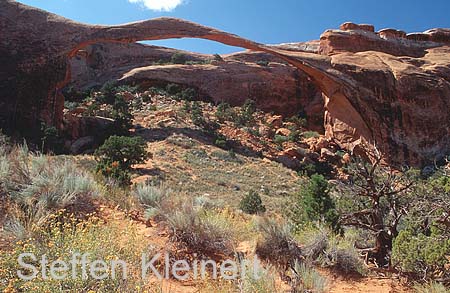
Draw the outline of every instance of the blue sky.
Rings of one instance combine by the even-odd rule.
[[[305,41],[319,38],[320,34],[325,30],[331,28],[336,28],[345,21],[374,24],[377,29],[389,27],[400,29],[410,32],[423,31],[430,28],[441,27],[450,27],[450,0],[408,0],[379,0],[375,1],[353,0],[315,0],[181,0],[20,0],[20,2],[47,10],[54,13],[82,22],[94,24],[116,24],[165,16],[182,18],[237,34],[258,42],[271,44],[276,43]],[[155,44],[202,53],[227,53],[241,50],[239,49],[207,41],[186,39],[151,42]]]

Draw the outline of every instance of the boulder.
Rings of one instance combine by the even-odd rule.
[[[374,32],[375,30],[374,26],[369,24],[357,24],[350,22],[346,22],[340,26],[340,30],[346,31],[353,30],[359,30],[371,32]]]
[[[85,136],[87,137],[82,137],[76,140],[71,144],[70,149],[71,153],[75,155],[81,154],[82,153],[87,150],[92,149],[94,148],[96,140],[95,137],[91,136]]]
[[[278,115],[270,117],[267,121],[267,124],[271,126],[273,128],[277,128],[277,129],[281,127],[283,123],[283,117]]]
[[[330,150],[326,148],[322,148],[320,151],[320,155],[321,159],[325,160],[325,161],[330,163],[334,165],[339,165],[341,162],[341,157]]]
[[[276,130],[275,134],[278,135],[284,136],[288,136],[290,135],[292,131],[286,128],[280,128]]]
[[[389,29],[383,29],[378,32],[378,35],[383,38],[386,39],[406,39],[407,36],[406,32],[394,29],[387,28]]]

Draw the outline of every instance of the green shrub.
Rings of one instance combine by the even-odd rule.
[[[361,275],[365,275],[367,271],[358,251],[354,245],[355,240],[352,238],[345,235],[345,237],[335,234],[328,227],[318,226],[320,227],[309,228],[298,232],[298,237],[302,244],[302,251],[308,262],[315,263],[323,267],[329,267],[341,273],[357,273]]]
[[[327,249],[321,257],[322,266],[326,267],[330,267],[341,273],[349,274],[350,273],[357,273],[361,275],[366,275],[366,269],[357,249],[349,245],[344,247],[338,243],[332,241],[328,246]]]
[[[239,205],[239,208],[244,212],[249,214],[253,214],[264,213],[266,210],[265,206],[263,205],[262,200],[258,193],[254,191],[250,191],[241,201]]]
[[[134,190],[134,194],[136,197],[140,202],[140,203],[146,207],[157,207],[162,200],[167,196],[169,192],[164,188],[146,184],[138,184]]]
[[[177,94],[177,99],[187,101],[191,101],[195,100],[198,96],[198,95],[197,91],[193,88],[188,88],[181,90],[181,92]]]
[[[67,110],[72,111],[78,107],[79,107],[79,103],[78,102],[66,101],[64,103],[64,108],[69,109]]]
[[[167,94],[175,96],[173,95],[175,95],[179,94],[182,90],[182,89],[178,84],[170,83],[168,85],[167,83],[166,90]]]
[[[305,131],[307,132],[303,132],[302,135],[305,139],[312,138],[316,138],[320,136],[321,135],[317,132],[313,131]]]
[[[285,120],[288,122],[290,122],[294,124],[294,129],[292,129],[290,128],[291,131],[298,130],[302,129],[302,128],[306,127],[307,123],[307,119],[302,117],[299,115],[297,116],[292,116]]]
[[[244,126],[249,125],[249,124],[254,122],[254,115],[256,111],[257,110],[255,101],[251,100],[252,99],[247,99],[242,107],[240,115],[237,115],[235,122],[238,126]]]
[[[269,61],[265,60],[259,60],[255,63],[260,66],[267,67],[269,65]]]
[[[143,253],[154,253],[149,248],[145,238],[135,225],[117,225],[114,220],[105,222],[94,216],[86,220],[78,218],[67,212],[59,212],[51,214],[47,219],[45,226],[35,230],[35,237],[26,239],[13,245],[11,250],[0,251],[0,292],[135,292],[139,288],[146,286],[147,282],[141,278],[141,259]],[[110,260],[123,260],[127,265],[126,278],[122,278],[123,265],[117,266],[116,277],[112,277],[112,270],[110,265],[106,271],[106,279],[98,281],[89,274],[81,274],[82,266],[75,264],[74,268],[78,273],[72,279],[72,275],[69,271],[69,277],[60,279],[51,278],[44,278],[39,273],[34,280],[27,281],[17,277],[17,271],[24,271],[17,261],[20,254],[27,253],[33,253],[39,259],[44,255],[48,257],[47,271],[46,275],[49,275],[49,267],[52,262],[58,260],[69,264],[75,252],[88,253],[88,267],[96,260],[103,260],[109,263]],[[39,272],[44,270],[42,262],[33,263]],[[31,261],[28,257],[24,261]],[[59,272],[55,274],[62,276]]]
[[[142,163],[150,156],[146,150],[146,143],[142,138],[137,137],[112,136],[105,141],[105,143],[94,153],[97,161],[97,171],[101,172],[104,176],[110,177],[115,179],[122,184],[129,184],[130,174],[129,174],[132,169],[132,165]]]
[[[203,111],[199,102],[196,101],[192,103],[191,108],[191,119],[195,126],[203,127],[207,125],[206,121],[203,115]]]
[[[289,137],[281,135],[275,135],[273,140],[275,144],[282,145],[284,143],[289,141]]]
[[[122,96],[116,96],[113,106],[113,110],[111,114],[111,118],[115,120],[111,127],[111,135],[129,135],[129,130],[132,126],[133,115],[131,114],[129,105]]]
[[[41,148],[42,152],[52,152],[56,154],[60,154],[64,152],[64,139],[60,136],[58,131],[56,127],[47,125],[43,122],[41,124]]]
[[[120,93],[121,92],[128,92],[134,94],[138,92],[139,88],[139,86],[122,85],[119,86],[115,88],[116,92]]]
[[[229,144],[227,138],[223,135],[219,133],[216,133],[215,136],[214,142],[215,146],[216,146],[223,149],[227,149],[229,148]]]
[[[403,229],[395,239],[393,243],[392,262],[397,265],[402,271],[412,273],[423,274],[427,277],[432,277],[433,273],[445,272],[445,266],[449,264],[449,260],[447,258],[450,254],[450,239],[434,235],[428,236],[421,234],[416,235],[411,231]],[[427,273],[431,275],[426,276]]]
[[[217,109],[215,115],[216,119],[220,122],[230,121],[234,121],[235,120],[237,115],[235,111],[231,107],[228,103],[222,102],[217,106]]]
[[[185,64],[187,60],[186,55],[185,55],[181,53],[174,53],[171,57],[171,63],[176,64]]]
[[[220,56],[222,55],[220,55],[216,53],[216,54],[213,55],[213,60],[220,62],[222,62],[225,60]]]
[[[289,211],[289,217],[294,226],[294,229],[298,230],[302,228],[302,226],[310,222],[320,221],[329,225],[336,231],[340,229],[338,224],[339,216],[336,210],[335,204],[330,195],[330,187],[326,179],[321,175],[313,174],[307,184],[302,189],[299,194],[295,197],[295,201]]]
[[[117,91],[115,84],[115,82],[111,81],[109,81],[104,84],[100,90],[100,95],[96,97],[96,101],[101,104],[107,104],[112,105],[114,102],[116,97]]]

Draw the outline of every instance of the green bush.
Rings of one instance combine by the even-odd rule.
[[[244,259],[243,262],[244,266],[243,271],[245,273],[244,277],[240,281],[235,291],[235,292],[250,293],[266,293],[281,292],[277,286],[276,281],[276,275],[274,271],[270,268],[266,269],[261,269],[261,268],[256,271],[254,265],[252,265],[252,261]]]
[[[230,149],[230,144],[228,141],[227,137],[220,133],[216,132],[215,134],[214,132],[214,145],[220,148],[225,149]]]
[[[101,104],[107,104],[112,105],[114,102],[116,97],[117,91],[115,84],[113,81],[109,81],[104,84],[100,90],[101,94],[100,95],[96,97],[96,101]]]
[[[41,124],[41,148],[42,152],[52,152],[56,154],[60,154],[64,152],[64,139],[60,136],[58,131],[56,127],[47,125],[43,122]]]
[[[316,138],[320,136],[321,135],[317,132],[313,131],[305,131],[307,132],[303,132],[302,135],[305,139],[312,138]]]
[[[217,106],[217,109],[215,115],[216,119],[220,122],[231,121],[235,121],[237,115],[235,111],[231,107],[228,103],[222,102]]]
[[[253,214],[264,213],[266,210],[265,206],[263,205],[262,200],[258,193],[254,191],[250,191],[241,201],[239,205],[239,208],[244,212],[248,214]]]
[[[197,99],[198,95],[197,91],[193,88],[188,88],[181,90],[182,91],[177,94],[177,99],[187,101],[192,101],[196,99]]]
[[[186,55],[185,55],[181,53],[174,53],[171,57],[171,63],[176,64],[185,64],[187,60]]]
[[[251,100],[252,99],[247,99],[242,107],[241,114],[236,117],[236,121],[235,121],[238,126],[244,126],[249,125],[249,124],[254,122],[254,115],[256,111],[257,110],[255,101]]]
[[[172,95],[176,95],[180,93],[181,93],[182,89],[178,84],[170,83],[168,85],[167,83],[166,90],[167,94]]]
[[[119,135],[129,135],[129,130],[132,126],[133,115],[131,114],[129,105],[122,96],[116,96],[113,106],[113,110],[111,114],[111,118],[114,119],[114,123],[112,124],[110,134]]]
[[[220,55],[216,53],[216,54],[213,55],[213,60],[220,62],[222,62],[225,60],[220,56],[222,55]]]
[[[191,108],[191,119],[193,123],[197,126],[202,127],[206,126],[206,121],[203,115],[203,111],[199,102],[196,101],[192,103]]]
[[[294,227],[294,229],[299,230],[306,224],[310,222],[320,221],[330,226],[336,231],[340,230],[338,222],[339,218],[338,212],[336,210],[335,204],[330,195],[330,187],[326,179],[322,175],[314,174],[300,192],[295,198],[294,202],[288,212],[289,217]]]
[[[402,230],[396,238],[393,243],[392,260],[393,264],[397,264],[402,271],[411,273],[424,274],[431,274],[425,277],[432,277],[433,272],[440,273],[445,271],[445,265],[449,265],[449,261],[447,258],[450,254],[450,239],[433,235],[429,236],[422,234],[415,235],[412,231],[406,230]]]
[[[282,145],[284,143],[289,141],[289,137],[281,135],[275,135],[273,140],[275,144]]]
[[[79,103],[78,102],[66,101],[64,103],[64,108],[69,109],[67,110],[72,111],[78,107],[79,107]]]
[[[258,60],[256,63],[257,65],[265,67],[269,65],[269,61],[265,60]]]
[[[367,271],[363,261],[360,257],[359,253],[354,244],[355,240],[347,235],[343,236],[334,234],[328,227],[320,226],[318,227],[307,227],[309,228],[298,232],[298,237],[303,245],[302,246],[302,252],[308,262],[316,263],[322,267],[326,267],[331,268],[341,273],[357,273],[361,275],[365,275]]]
[[[146,150],[146,142],[140,137],[110,136],[105,142],[95,153],[95,155],[97,162],[97,171],[101,172],[104,176],[110,177],[117,180],[121,184],[129,184],[130,176],[130,172],[132,169],[132,165],[142,163],[150,156]]]

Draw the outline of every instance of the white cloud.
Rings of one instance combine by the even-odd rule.
[[[185,0],[127,0],[131,3],[137,3],[142,4],[147,8],[151,10],[160,11],[170,11],[174,10],[177,6],[181,5],[184,1]]]

